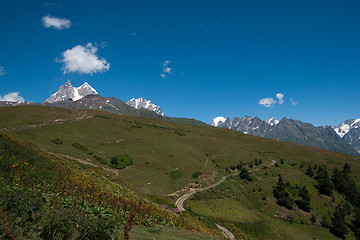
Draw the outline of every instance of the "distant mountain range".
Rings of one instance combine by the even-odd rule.
[[[233,129],[247,134],[305,145],[312,146],[324,149],[352,154],[360,154],[360,119],[350,119],[336,126],[332,126],[316,127],[309,123],[304,123],[298,120],[284,118],[279,121],[273,117],[264,121],[257,117],[246,116],[242,118],[234,117],[232,121],[230,118],[218,117],[214,118],[210,125],[223,128]],[[203,126],[208,125],[195,119],[166,117],[159,106],[141,97],[137,99],[133,98],[126,103],[114,97],[103,97],[99,95],[97,91],[86,82],[79,87],[73,87],[70,81],[67,81],[53,94],[42,103],[44,105],[53,106],[71,109],[95,109],[102,110],[123,115],[135,115],[162,119],[166,121],[182,123]],[[21,102],[0,102],[0,106],[31,104],[23,101]]]
[[[334,127],[328,126],[320,127],[316,127],[309,123],[304,123],[298,120],[295,120],[284,118],[280,121],[273,118],[264,121],[257,117],[246,116],[242,118],[234,117],[232,121],[230,118],[218,117],[214,118],[210,125],[217,127],[232,129],[248,134],[268,138],[316,147],[324,149],[352,154],[360,154],[360,128],[360,119],[354,120],[348,120]]]
[[[86,82],[79,87],[73,87],[70,81],[65,82],[58,90],[42,103],[43,105],[61,107],[71,109],[93,109],[102,110],[123,115],[134,115],[162,119],[166,121],[182,123],[202,126],[206,126],[207,124],[197,120],[193,119],[168,117],[162,112],[160,107],[152,103],[152,102],[141,97],[137,99],[133,98],[126,103],[119,99],[114,97],[103,97],[99,95],[97,91]],[[5,105],[17,105],[17,103],[2,104]]]

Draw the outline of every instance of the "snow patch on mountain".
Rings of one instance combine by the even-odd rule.
[[[158,114],[162,116],[166,116],[165,115],[162,111],[160,107],[160,106],[154,104],[149,100],[147,100],[142,97],[141,97],[137,99],[133,98],[126,103],[128,105],[137,109],[142,109],[140,108],[146,109],[152,111],[153,111]]]
[[[68,100],[72,101],[76,101],[83,98],[84,97],[91,94],[98,94],[96,90],[93,88],[86,82],[82,85],[79,87],[73,87],[69,79],[67,82],[60,87],[56,93],[52,94],[49,98],[44,101],[44,103],[51,103]]]
[[[210,124],[212,126],[218,127],[219,125],[220,124],[225,122],[226,120],[226,118],[221,116],[214,118]]]
[[[340,125],[334,126],[333,127],[333,128],[338,135],[342,138],[352,129],[356,128],[360,128],[360,118],[358,119],[351,119],[345,121],[345,122],[338,124]]]
[[[280,122],[279,121],[273,117],[265,121],[267,123],[271,126],[276,125]]]

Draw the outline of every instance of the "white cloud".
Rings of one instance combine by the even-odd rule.
[[[98,72],[103,72],[109,70],[110,64],[103,58],[98,57],[96,54],[98,48],[92,45],[92,43],[88,43],[85,47],[80,45],[75,46],[71,49],[67,50],[62,53],[62,59],[56,61],[64,64],[62,68],[64,71],[64,73],[74,72],[78,72],[82,74],[92,74]]]
[[[171,68],[169,67],[165,67],[163,70],[164,73],[170,73],[171,72]]]
[[[0,76],[5,75],[6,72],[4,67],[0,67]]]
[[[170,74],[172,69],[173,68],[168,67],[168,65],[169,65],[171,61],[167,60],[162,64],[163,66],[163,70],[162,74],[159,75],[164,79],[165,79],[167,75],[165,74]]]
[[[285,95],[281,93],[277,93],[276,96],[277,100],[278,98],[278,103],[281,104],[285,103],[284,102],[283,98],[284,96]]]
[[[290,97],[290,101],[293,106],[295,106],[299,103],[295,101],[291,98]]]
[[[47,28],[49,28],[51,27],[59,30],[64,29],[68,29],[71,25],[71,21],[65,18],[52,17],[51,15],[47,15],[42,18],[43,26]]]
[[[8,101],[13,102],[24,101],[24,98],[20,96],[19,97],[19,92],[13,92],[11,93],[6,94],[2,97],[1,95],[0,97],[0,101]]]
[[[276,102],[277,101],[272,98],[263,98],[259,100],[258,104],[263,105],[265,107],[272,107],[272,105],[276,103]]]

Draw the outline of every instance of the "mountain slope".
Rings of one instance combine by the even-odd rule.
[[[45,151],[68,159],[63,165],[72,164],[71,168],[88,173],[89,178],[99,182],[102,187],[111,189],[116,183],[126,186],[143,197],[161,205],[166,204],[171,208],[178,197],[195,188],[205,187],[217,182],[224,176],[231,174],[226,181],[210,191],[200,193],[185,203],[186,212],[179,214],[190,221],[194,221],[198,225],[205,225],[216,233],[221,234],[214,224],[219,224],[232,232],[237,239],[278,239],[335,239],[326,228],[320,228],[320,222],[323,215],[329,220],[333,213],[333,208],[344,199],[334,192],[334,199],[318,194],[316,187],[316,181],[304,174],[308,165],[328,165],[330,175],[335,167],[342,168],[347,161],[350,165],[354,176],[360,173],[360,157],[248,135],[227,129],[186,125],[135,116],[124,116],[97,110],[69,110],[60,108],[40,106],[0,107],[0,128],[11,136],[31,141]],[[311,213],[295,209],[289,210],[277,205],[272,193],[279,174],[292,186],[307,186],[311,196]],[[118,155],[131,157],[133,164],[121,170],[115,169],[111,159]],[[240,161],[249,169],[252,161],[254,171],[250,170],[253,181],[241,180],[236,169]],[[119,174],[107,172],[103,168],[111,168]],[[311,214],[316,216],[316,224],[310,221]],[[274,160],[279,164],[265,168]],[[85,163],[90,163],[101,167],[97,168]],[[262,165],[255,166],[261,159]],[[360,179],[354,178],[358,185]]]
[[[233,129],[247,134],[284,141],[310,146],[316,147],[324,149],[352,154],[356,154],[356,151],[351,146],[338,136],[332,128],[327,126],[325,127],[316,127],[311,124],[300,122],[302,121],[284,118],[280,121],[273,118],[263,121],[257,117],[246,116],[242,118],[234,117],[233,121],[229,118],[224,122],[219,122],[218,127]]]

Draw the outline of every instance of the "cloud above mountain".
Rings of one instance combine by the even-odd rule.
[[[49,15],[43,17],[42,20],[43,26],[46,28],[53,28],[59,30],[63,29],[67,29],[70,28],[71,24],[71,21],[65,18],[52,17],[49,13]]]
[[[167,60],[162,64],[163,66],[163,70],[161,74],[159,75],[164,79],[165,79],[167,75],[171,73],[172,68],[167,65],[169,65],[171,61]]]
[[[5,75],[6,72],[4,67],[0,67],[0,76]]]
[[[106,59],[102,58],[97,55],[98,48],[91,43],[89,43],[84,46],[79,45],[75,46],[71,49],[66,50],[62,54],[62,58],[56,61],[63,63],[63,68],[64,73],[77,72],[81,74],[92,74],[98,72],[103,72],[108,71],[110,67],[110,63],[107,62]]]
[[[265,107],[272,107],[277,101],[272,98],[263,98],[259,100],[258,104],[263,105]]]
[[[13,92],[9,93],[4,95],[5,96],[0,96],[0,101],[8,101],[13,102],[24,101],[24,98],[20,96],[19,97],[19,92]]]
[[[277,103],[281,105],[284,103],[284,94],[280,93],[277,93],[276,96],[277,101],[273,98],[263,98],[258,101],[258,104],[263,106],[266,107],[271,107],[275,104]]]
[[[284,102],[283,98],[284,96],[285,95],[281,93],[277,93],[276,96],[277,100],[278,98],[278,103],[281,104],[285,103]]]

